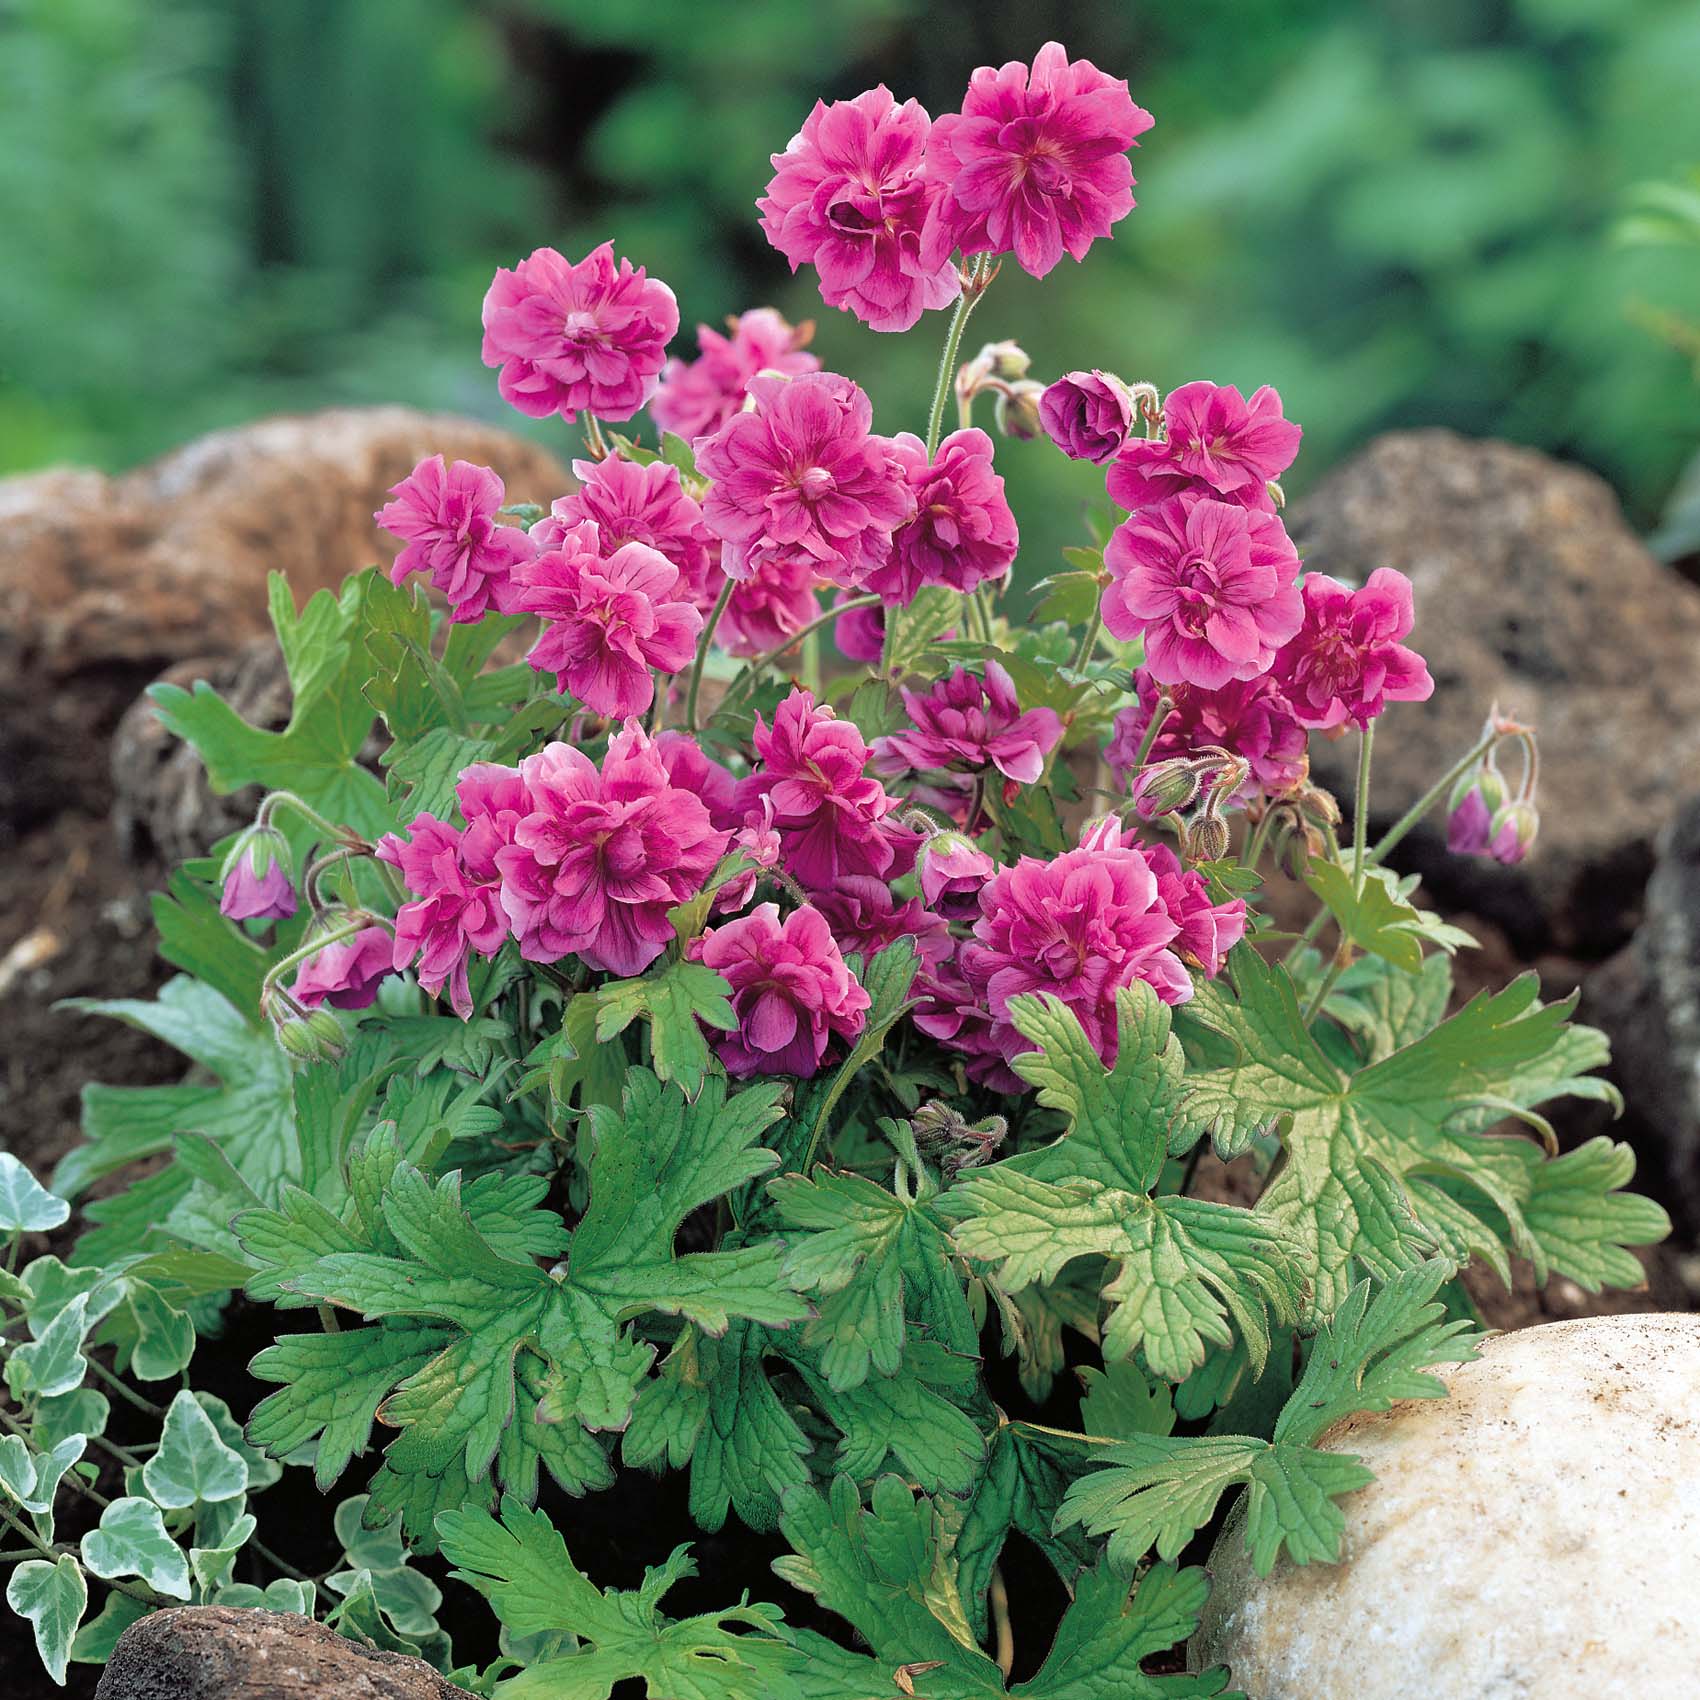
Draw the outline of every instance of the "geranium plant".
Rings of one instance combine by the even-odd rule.
[[[298,607],[279,581],[271,605],[295,700],[284,731],[249,727],[209,688],[154,687],[159,716],[200,752],[215,788],[264,792],[253,826],[178,873],[156,903],[161,952],[180,972],[153,1001],[90,1005],[178,1045],[196,1066],[181,1086],[88,1089],[86,1138],[46,1188],[0,1157],[6,1404],[0,1470],[8,1592],[55,1677],[163,1601],[308,1611],[371,1643],[418,1651],[476,1692],[598,1700],[633,1678],[658,1698],[1217,1695],[1231,1673],[1183,1671],[1207,1577],[1191,1566],[1226,1494],[1244,1489],[1256,1565],[1333,1560],[1362,1466],[1315,1443],[1336,1417],[1444,1390],[1428,1368],[1472,1351],[1466,1264],[1632,1286],[1663,1213],[1626,1192],[1630,1152],[1600,1136],[1562,1155],[1540,1107],[1564,1096],[1611,1100],[1604,1041],[1523,979],[1454,1007],[1449,958],[1469,937],[1420,908],[1386,857],[1430,808],[1449,808],[1455,849],[1516,860],[1535,837],[1534,734],[1501,714],[1378,842],[1367,831],[1372,745],[1385,711],[1430,693],[1409,582],[1385,568],[1357,587],[1301,571],[1279,486],[1301,443],[1276,394],[1193,380],[1168,391],[1089,368],[1043,383],[1009,339],[964,359],[963,328],[1010,263],[1038,276],[1105,239],[1134,206],[1128,150],[1152,122],[1120,82],[1050,43],[1027,64],[975,71],[960,111],[937,119],[881,88],[810,114],[758,203],[768,239],[837,306],[884,332],[946,325],[930,417],[889,436],[853,378],[820,369],[805,332],[758,308],[678,356],[673,292],[606,244],[576,263],[546,248],[497,275],[485,300],[483,358],[514,407],[582,430],[574,490],[508,492],[488,468],[426,459],[375,516],[401,553]],[[693,1572],[683,1547],[629,1593],[599,1586],[587,1495],[642,1508],[641,1473],[674,1473],[698,1530],[734,1530],[772,1566],[772,1593],[674,1617],[663,1595]],[[1107,502],[1061,571],[1024,591],[1000,456],[1060,452],[1105,468]],[[260,1542],[272,1484],[312,1477],[342,1557],[326,1571]],[[193,1391],[195,1338],[274,1309],[245,1407]],[[482,1593],[502,1633],[493,1663],[438,1628],[445,1586]],[[1313,738],[1356,747],[1359,780],[1344,812],[1308,773]],[[101,1179],[70,1261],[16,1254]],[[1004,1576],[1014,1562],[1053,1569],[1060,1621],[1040,1622]]]

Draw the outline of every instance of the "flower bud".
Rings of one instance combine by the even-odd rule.
[[[1230,845],[1230,835],[1227,823],[1216,814],[1207,812],[1200,815],[1187,826],[1183,840],[1187,859],[1193,862],[1214,862],[1226,856]]]
[[[1101,465],[1113,458],[1123,446],[1135,423],[1135,401],[1127,386],[1113,374],[1094,369],[1072,371],[1045,388],[1038,409],[1041,423],[1055,445],[1069,458]]]
[[[303,1015],[290,1015],[276,1023],[275,1032],[280,1045],[291,1057],[308,1062],[336,1060],[344,1054],[345,1036],[341,1023],[327,1009],[315,1009]]]
[[[934,1100],[920,1106],[911,1118],[911,1127],[919,1150],[939,1163],[947,1178],[964,1169],[975,1167],[987,1161],[1007,1137],[1008,1123],[1004,1117],[993,1115],[971,1124],[950,1106]]]
[[[1522,861],[1534,843],[1539,830],[1539,816],[1532,799],[1523,798],[1507,803],[1494,813],[1488,828],[1488,853],[1502,864],[1513,865]]]
[[[1489,758],[1467,772],[1455,784],[1448,803],[1447,849],[1455,854],[1489,854],[1492,820],[1505,803],[1506,789],[1502,775]]]
[[[947,920],[967,920],[979,917],[979,891],[996,870],[991,857],[960,832],[945,831],[932,835],[923,841],[918,858],[919,883],[925,904]]]
[[[292,860],[288,844],[280,833],[272,826],[256,824],[242,834],[224,864],[220,913],[233,920],[280,919],[291,917],[297,909],[297,896],[292,883]]]
[[[1147,820],[1178,812],[1192,806],[1202,790],[1205,774],[1199,763],[1182,756],[1161,761],[1140,770],[1134,781],[1131,796],[1140,817]]]
[[[1001,434],[1021,440],[1032,440],[1041,434],[1042,428],[1038,405],[1046,387],[1034,380],[1022,379],[1010,385],[1007,391],[999,391],[994,411],[995,424]]]

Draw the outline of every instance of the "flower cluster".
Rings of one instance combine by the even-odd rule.
[[[1153,119],[1130,99],[1127,85],[1050,42],[1029,66],[1016,62],[975,71],[959,112],[934,119],[913,99],[899,103],[883,84],[848,101],[818,103],[784,152],[773,156],[774,176],[759,204],[764,232],[793,268],[814,264],[825,304],[850,311],[877,331],[911,328],[924,310],[950,305],[963,287],[951,255],[1014,253],[1022,268],[1041,278],[1068,252],[1077,260],[1134,207],[1132,170],[1126,154]]]

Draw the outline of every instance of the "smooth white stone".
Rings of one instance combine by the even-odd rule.
[[[1348,1522],[1340,1564],[1295,1567],[1282,1558],[1266,1580],[1252,1571],[1238,1515],[1231,1516],[1211,1557],[1215,1586],[1191,1652],[1194,1670],[1222,1662],[1254,1700],[1700,1700],[1700,1315],[1632,1314],[1553,1323],[1490,1339],[1476,1362],[1441,1370],[1451,1395],[1346,1420],[1323,1437],[1325,1447],[1361,1456],[1378,1479],[1342,1502]]]

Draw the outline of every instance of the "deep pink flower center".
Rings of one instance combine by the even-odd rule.
[[[804,499],[811,502],[817,502],[834,492],[837,486],[834,476],[827,468],[817,465],[812,465],[805,469],[797,483],[797,488]]]

